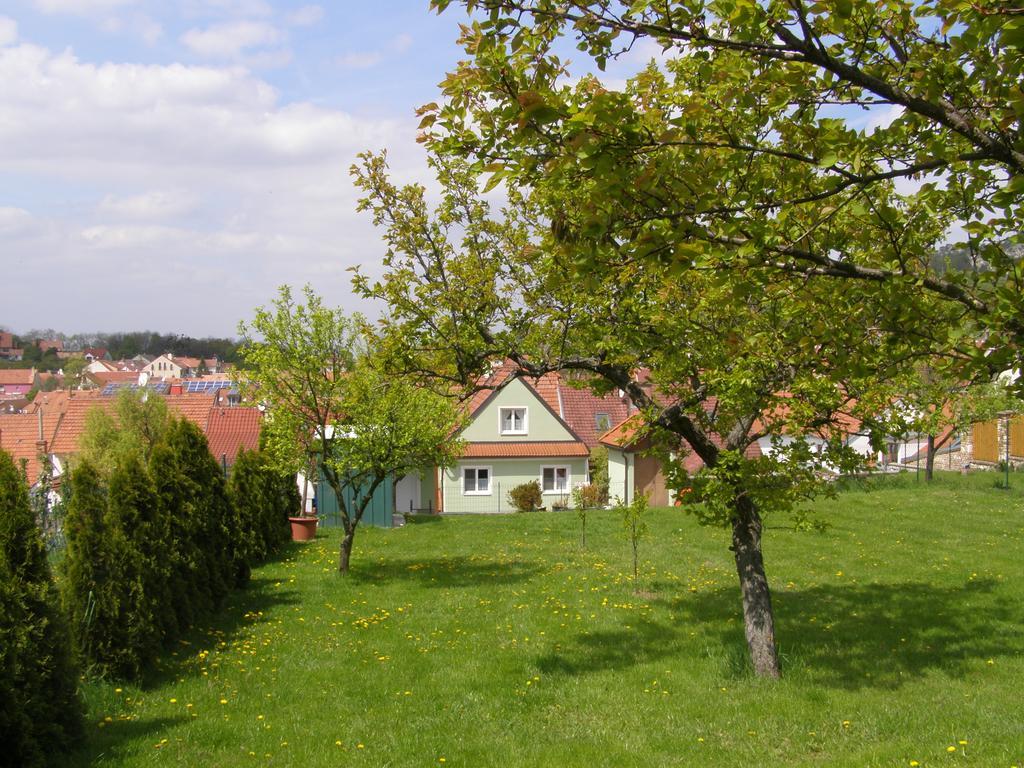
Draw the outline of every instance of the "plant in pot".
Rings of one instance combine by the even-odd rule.
[[[298,515],[289,517],[293,541],[309,541],[315,539],[318,523],[318,501],[316,493],[316,480],[317,476],[315,464],[309,463],[305,468],[303,484],[303,494],[301,508]],[[310,484],[313,486],[311,509],[307,512],[307,502]]]

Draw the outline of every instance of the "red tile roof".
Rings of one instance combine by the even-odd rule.
[[[467,443],[462,454],[462,458],[526,458],[549,457],[589,457],[589,451],[583,443],[572,441],[552,441],[548,442],[532,441],[521,441],[519,442],[481,442]]]
[[[216,392],[211,393],[195,393],[168,395],[164,398],[169,408],[175,415],[186,418],[194,423],[205,432],[207,428],[211,411],[217,401]]]
[[[22,461],[26,461],[26,474],[31,485],[38,480],[42,467],[39,457],[40,420],[38,413],[23,413],[21,414],[0,414],[0,448],[9,453],[19,467]],[[42,436],[48,451],[61,416],[57,409],[43,410]]]
[[[0,369],[0,385],[6,386],[31,385],[35,382],[36,372],[33,367],[32,369]]]
[[[262,414],[257,408],[240,407],[230,408],[216,407],[210,413],[206,434],[211,452],[218,462],[224,457],[229,465],[235,462],[240,449],[254,450],[258,448]]]
[[[116,397],[76,397],[68,403],[53,442],[52,452],[61,455],[75,454],[79,449],[79,442],[84,431],[88,412],[94,408],[99,408],[113,414]],[[205,432],[208,424],[210,412],[214,405],[214,394],[167,395],[164,399],[169,409],[174,415],[186,418],[194,423]]]
[[[129,382],[134,383],[138,381],[139,373],[134,371],[112,370],[86,374],[100,386],[104,386],[111,383],[116,383]]]
[[[599,443],[601,435],[597,425],[597,416],[605,413],[608,417],[608,426],[617,424],[627,417],[631,411],[628,398],[619,396],[614,392],[599,397],[588,388],[579,388],[562,384],[560,387],[563,418],[589,447],[593,447]]]

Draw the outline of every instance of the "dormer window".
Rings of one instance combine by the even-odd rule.
[[[527,407],[502,407],[500,410],[500,433],[503,435],[527,435]]]

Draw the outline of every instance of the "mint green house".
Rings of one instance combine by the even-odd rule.
[[[516,486],[533,481],[540,483],[544,507],[549,509],[572,506],[572,488],[589,482],[589,446],[564,417],[563,391],[557,374],[550,374],[535,381],[521,378],[506,378],[492,390],[483,392],[469,405],[470,419],[459,435],[466,445],[454,467],[436,471],[434,486],[440,511],[447,513],[497,513],[513,511],[507,493]]]

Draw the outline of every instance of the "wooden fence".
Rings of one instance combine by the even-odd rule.
[[[977,461],[996,463],[1000,460],[999,451],[998,428],[998,420],[975,423],[972,430],[973,450],[973,458]]]
[[[1024,457],[1024,416],[1017,416],[1010,421],[1010,452],[1012,457]]]

